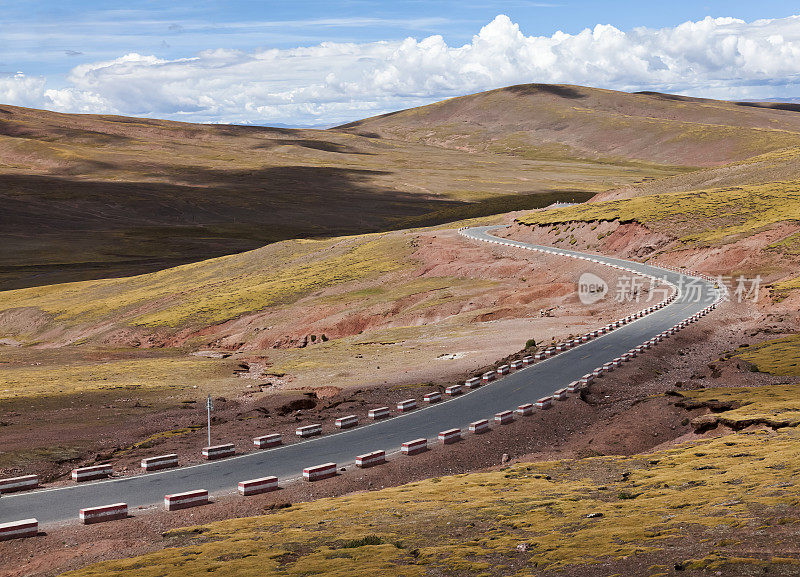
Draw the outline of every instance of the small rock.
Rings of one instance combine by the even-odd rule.
[[[598,512],[594,512],[586,515],[586,518],[599,518],[604,516],[603,513]]]
[[[509,462],[510,458],[509,455],[504,453],[501,458],[501,464],[505,464]]]
[[[522,542],[524,543],[519,543],[516,547],[517,551],[524,552],[528,551],[529,545],[530,544]]]

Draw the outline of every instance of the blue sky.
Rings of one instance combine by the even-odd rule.
[[[570,0],[541,1],[512,0],[489,3],[469,0],[397,0],[386,2],[359,0],[180,2],[88,2],[16,1],[0,3],[0,102],[79,112],[112,112],[205,121],[304,124],[335,122],[518,81],[569,82],[623,89],[655,88],[716,97],[783,97],[800,95],[795,89],[800,73],[788,60],[797,58],[800,48],[800,19],[786,19],[800,12],[796,2],[765,0],[758,2],[641,2]],[[707,16],[738,19],[693,27],[688,33],[680,24],[703,22]],[[731,37],[738,39],[738,53],[729,52]],[[775,25],[753,24],[762,19],[775,20]],[[314,49],[307,53],[297,53],[299,47]],[[631,62],[628,55],[636,53],[639,61]],[[410,36],[416,45],[402,44]]]

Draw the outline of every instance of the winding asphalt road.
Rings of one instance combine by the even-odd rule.
[[[82,484],[0,496],[0,523],[36,517],[42,525],[76,518],[80,508],[127,502],[130,510],[163,502],[163,495],[204,488],[211,493],[231,493],[239,481],[273,475],[283,482],[298,477],[304,467],[330,462],[343,465],[352,463],[357,455],[379,450],[396,453],[403,442],[423,437],[434,440],[439,432],[452,428],[466,428],[467,424],[549,395],[593,370],[705,308],[716,300],[719,292],[712,283],[644,264],[550,247],[539,247],[492,236],[489,231],[496,227],[478,227],[459,231],[468,238],[488,242],[500,242],[524,249],[539,249],[556,255],[590,258],[602,264],[624,267],[645,275],[660,277],[678,287],[691,283],[698,290],[683,290],[672,304],[574,348],[506,376],[490,384],[454,398],[400,416],[269,450],[257,451],[218,461],[163,471]],[[597,264],[591,263],[586,268],[597,272]]]

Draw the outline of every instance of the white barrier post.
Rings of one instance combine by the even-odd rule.
[[[164,455],[142,459],[140,464],[142,469],[146,472],[161,470],[178,466],[178,454],[167,454]]]
[[[71,478],[77,482],[81,482],[100,479],[109,477],[112,473],[112,465],[97,465],[95,466],[85,467],[73,469],[71,473]]]
[[[0,541],[3,541],[20,538],[35,537],[38,533],[38,521],[34,517],[29,519],[0,523]]]
[[[402,443],[401,448],[401,452],[406,455],[414,455],[422,452],[427,450],[427,438],[421,438],[415,440]]]
[[[454,443],[461,440],[461,430],[456,428],[443,431],[438,434],[438,438],[439,442],[446,445]]]
[[[79,518],[83,524],[90,524],[121,519],[127,518],[128,514],[128,507],[126,503],[118,503],[110,505],[79,509]]]
[[[375,451],[362,455],[356,457],[355,465],[360,468],[366,468],[385,463],[385,451],[379,450],[380,451]]]
[[[303,438],[313,436],[320,435],[322,432],[322,428],[321,424],[310,424],[312,425],[303,426],[296,428],[296,435]]]
[[[10,478],[0,479],[0,494],[8,493],[27,490],[38,488],[38,475],[27,475]]]
[[[274,476],[260,478],[239,482],[237,489],[242,496],[249,496],[274,491],[278,489],[278,479]]]
[[[164,504],[167,511],[171,511],[198,506],[209,504],[209,496],[207,490],[194,490],[180,493],[165,495],[164,500]]]
[[[253,439],[254,446],[260,449],[271,448],[282,444],[282,436],[279,434],[268,434],[263,436],[257,437]]]
[[[315,481],[330,478],[336,476],[337,464],[335,463],[326,463],[326,464],[309,467],[303,469],[303,476],[306,481]]]
[[[208,460],[212,460],[232,456],[235,454],[235,447],[233,443],[204,447],[202,450],[202,456]]]

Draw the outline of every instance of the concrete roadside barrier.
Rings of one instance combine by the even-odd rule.
[[[38,487],[38,475],[26,475],[10,478],[0,479],[0,495],[15,492],[34,489]]]
[[[566,387],[566,391],[571,393],[578,392],[582,387],[582,385],[580,381],[573,381]]]
[[[22,538],[33,537],[37,536],[38,532],[38,521],[33,517],[28,519],[0,523],[0,541]]]
[[[534,404],[537,408],[542,409],[547,409],[551,407],[552,402],[552,398],[550,397],[545,397],[536,401]]]
[[[305,438],[322,434],[322,424],[311,424],[304,426],[298,427],[296,430],[296,435],[300,437]]]
[[[73,469],[71,473],[71,478],[77,482],[81,482],[106,478],[112,475],[112,466],[109,464],[105,465],[98,465]]]
[[[496,378],[496,374],[495,371],[488,371],[482,375],[481,380],[485,383],[492,381]]]
[[[408,399],[398,403],[396,407],[398,412],[404,413],[415,410],[417,407],[417,403],[416,399]]]
[[[439,442],[446,445],[454,443],[461,440],[461,429],[456,428],[443,431],[438,434],[438,438]]]
[[[381,407],[377,408],[368,410],[368,417],[371,419],[376,420],[389,417],[390,415],[390,411],[388,407]]]
[[[442,399],[441,393],[437,392],[432,392],[424,395],[423,400],[428,403],[436,403],[441,401]]]
[[[515,410],[515,413],[521,416],[529,416],[533,414],[533,410],[534,408],[532,403],[527,403],[518,406]]]
[[[498,374],[503,375],[509,374],[510,370],[510,369],[509,365],[505,364],[499,367],[497,371]]]
[[[176,467],[178,466],[178,454],[167,454],[159,456],[141,459],[140,467],[146,472],[156,471]]]
[[[490,431],[489,422],[487,419],[483,419],[470,423],[469,427],[469,431],[474,434],[481,434]]]
[[[565,388],[557,390],[553,393],[552,397],[557,400],[565,400],[567,397],[567,392],[568,392],[566,388]]]
[[[325,464],[309,467],[303,469],[303,476],[306,481],[315,481],[330,478],[336,476],[337,467],[337,463],[327,463]]]
[[[464,384],[465,387],[469,389],[473,389],[478,387],[481,386],[482,381],[482,377],[472,377],[474,378],[467,379]]]
[[[512,411],[506,410],[508,411],[503,411],[495,414],[494,419],[495,422],[504,425],[513,422],[514,418]]]
[[[512,362],[511,361],[510,366],[512,370],[517,370],[521,369],[524,365],[524,364],[522,360],[516,360]]]
[[[358,426],[359,420],[356,415],[348,415],[348,416],[337,418],[335,421],[335,426],[340,429],[345,429],[353,427]]]
[[[462,394],[463,390],[462,386],[460,385],[454,385],[447,387],[445,390],[445,394],[449,396],[456,396]]]
[[[233,456],[235,453],[235,446],[231,443],[223,444],[205,447],[202,450],[202,455],[208,460],[213,460]]]
[[[243,481],[239,482],[237,488],[238,492],[243,496],[248,496],[265,493],[278,490],[278,478],[274,476],[269,476],[261,478]]]
[[[382,464],[386,462],[385,455],[386,457],[385,451],[380,450],[357,456],[354,464],[360,468],[366,468]]]
[[[110,505],[79,509],[79,519],[84,524],[90,524],[127,518],[128,514],[128,507],[126,503],[118,503]]]
[[[526,366],[534,364],[534,357],[529,355],[524,357],[523,356],[522,363]]]
[[[401,452],[406,455],[414,455],[422,452],[427,450],[427,438],[421,438],[415,440],[402,443],[401,448]]]
[[[581,376],[580,383],[583,385],[587,385],[591,384],[594,380],[595,376],[594,373],[590,373],[592,374],[587,374],[582,377]]]
[[[254,445],[256,448],[263,449],[278,446],[282,444],[282,436],[279,434],[268,434],[263,436],[255,437],[253,440]]]
[[[543,352],[537,352],[536,354],[535,352],[534,358],[536,361],[540,361],[545,359],[546,358],[546,354]]]
[[[165,495],[164,500],[164,506],[167,511],[171,511],[209,504],[209,495],[207,490],[193,490],[185,492]]]

